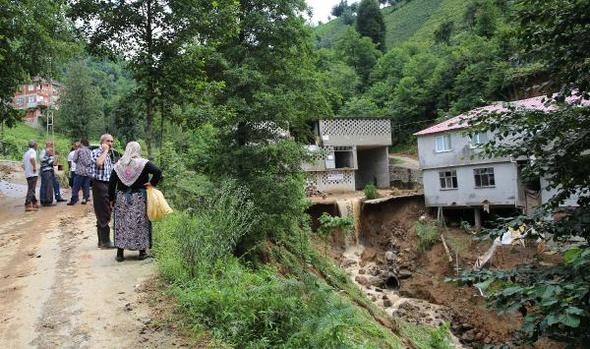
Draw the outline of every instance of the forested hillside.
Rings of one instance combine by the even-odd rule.
[[[454,0],[414,0],[383,8],[380,13],[385,24],[386,42],[385,49],[379,47],[379,43],[358,34],[359,26],[358,18],[344,15],[328,23],[314,28],[316,39],[317,67],[324,72],[322,81],[327,91],[333,114],[347,116],[378,116],[391,118],[394,128],[394,144],[411,144],[411,133],[446,116],[456,114],[497,100],[508,100],[540,93],[543,86],[534,86],[544,81],[544,65],[541,61],[521,59],[513,38],[516,30],[510,19],[515,8],[507,1],[477,0],[467,2]]]
[[[432,36],[437,27],[442,23],[446,21],[453,21],[457,23],[461,22],[463,14],[469,3],[468,1],[454,0],[415,0],[411,1],[403,1],[395,5],[386,7],[382,9],[383,16],[386,26],[386,47],[389,49],[400,45],[408,41],[427,42],[432,41]],[[347,26],[342,18],[338,17],[330,21],[314,27],[314,33],[319,47],[332,47],[342,36]]]

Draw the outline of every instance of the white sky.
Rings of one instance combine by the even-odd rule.
[[[330,15],[331,10],[334,6],[340,2],[340,0],[306,0],[306,3],[311,7],[313,11],[313,15],[311,21],[313,24],[317,24],[320,20],[325,23]]]

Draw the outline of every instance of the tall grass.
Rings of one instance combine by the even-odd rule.
[[[420,252],[424,252],[430,249],[439,239],[439,234],[438,229],[435,223],[430,221],[423,222],[416,222],[415,226],[415,230],[417,239],[417,250]]]

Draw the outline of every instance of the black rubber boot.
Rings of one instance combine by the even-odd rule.
[[[99,238],[99,243],[98,247],[101,249],[114,249],[115,247],[111,241],[110,242],[109,232],[107,231],[105,232],[98,232]]]
[[[116,260],[117,262],[121,262],[124,261],[124,249],[118,248],[117,249]]]

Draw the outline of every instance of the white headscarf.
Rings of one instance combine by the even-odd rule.
[[[127,186],[131,186],[139,177],[148,161],[147,159],[141,158],[141,148],[139,142],[129,142],[126,147],[125,153],[123,155],[115,165],[114,169],[122,183]]]

